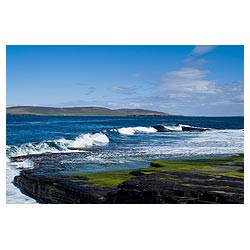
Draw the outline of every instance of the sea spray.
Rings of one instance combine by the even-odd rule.
[[[9,204],[32,204],[37,202],[33,199],[23,194],[20,190],[20,189],[13,185],[13,180],[15,176],[19,175],[21,169],[29,169],[33,168],[33,163],[32,161],[27,159],[27,160],[20,162],[11,162],[9,158],[7,156],[6,158],[6,203]]]
[[[126,127],[128,128],[122,127],[124,128],[120,128],[116,130],[121,134],[126,135],[132,135],[136,133],[154,133],[158,131],[155,128],[151,127]]]
[[[203,131],[212,130],[208,128],[207,128],[191,126],[189,125],[180,124],[178,125],[156,125],[152,127],[145,127],[141,126],[135,127],[124,127],[116,129],[112,129],[111,131],[118,131],[120,134],[125,135],[132,135],[140,133],[147,133],[166,132],[174,132],[193,131]]]
[[[8,157],[12,157],[28,155],[36,154],[49,153],[70,152],[72,148],[77,148],[75,149],[84,148],[89,148],[93,146],[103,146],[109,143],[109,139],[105,134],[101,133],[97,133],[93,134],[88,133],[86,134],[82,134],[78,136],[74,139],[72,140],[63,138],[55,140],[39,142],[40,143],[31,143],[33,142],[23,144],[19,146],[9,146],[9,144],[6,148],[7,154]]]

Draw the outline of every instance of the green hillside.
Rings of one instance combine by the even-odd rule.
[[[58,108],[52,107],[32,106],[18,106],[14,107],[9,107],[5,110],[7,114],[18,115],[33,115],[56,116],[169,116],[169,114],[155,111],[139,109],[116,109],[112,110],[107,108],[99,107],[78,107]]]

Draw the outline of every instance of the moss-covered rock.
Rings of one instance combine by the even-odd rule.
[[[47,174],[43,172],[39,173],[38,169],[22,170],[20,176],[15,177],[14,182],[25,192],[40,202],[47,203],[148,203],[244,203],[244,154],[222,158],[218,158],[198,160],[157,160],[152,162],[149,168],[134,170],[109,171],[87,174]]]

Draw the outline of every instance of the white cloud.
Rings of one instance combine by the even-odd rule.
[[[180,70],[167,73],[164,77],[160,87],[151,93],[153,95],[142,95],[134,97],[128,97],[120,99],[120,102],[109,104],[114,108],[122,107],[131,108],[141,108],[162,111],[167,113],[187,115],[204,115],[208,116],[219,115],[241,115],[244,96],[243,91],[244,83],[240,81],[233,82],[222,85],[216,82],[205,80],[205,77],[210,73],[204,70],[202,72],[192,69],[187,75],[186,69],[180,69]],[[183,85],[176,87],[176,85],[169,85],[170,83],[165,82],[171,78],[185,79],[185,81],[194,81],[196,85],[192,85],[192,92],[185,92],[185,88],[183,91]],[[203,84],[201,90],[196,86],[200,84],[200,81],[205,81],[209,82],[209,86],[205,85],[210,90],[203,92],[205,88]]]
[[[212,51],[213,50],[218,46],[210,45],[198,45],[192,50],[192,54],[195,55],[202,55]]]
[[[209,73],[209,71],[199,69],[190,67],[185,67],[178,70],[169,72],[162,78],[162,85],[161,83],[160,88],[162,91],[166,91],[190,93],[204,93],[209,94],[216,93],[217,91],[215,84],[215,81],[211,80],[207,80],[206,78]]]
[[[227,103],[243,104],[244,100],[244,85],[243,81],[236,81],[234,82],[225,84],[220,87],[220,91],[222,96],[221,95],[221,99],[227,100],[229,102]]]
[[[190,56],[186,58],[185,57],[184,62],[190,67],[200,67],[206,64],[207,62],[207,60],[203,58],[197,59],[195,58],[197,57]]]
[[[178,78],[185,79],[195,80],[200,79],[206,76],[209,72],[209,71],[202,70],[194,68],[189,68],[185,67],[187,68],[181,68],[180,70],[168,72],[167,74],[170,78],[171,77],[175,78],[174,77]]]

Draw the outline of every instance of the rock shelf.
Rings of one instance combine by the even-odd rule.
[[[193,204],[240,204],[244,203],[244,154],[222,158],[216,158],[200,160],[193,160],[173,161],[161,160],[153,161],[150,167],[136,170],[125,170],[101,172],[88,174],[65,174],[54,172],[52,173],[41,171],[42,165],[41,163],[38,168],[21,170],[20,175],[14,178],[14,182],[23,192],[36,199],[39,203],[66,204],[82,204],[86,203],[95,204]]]

